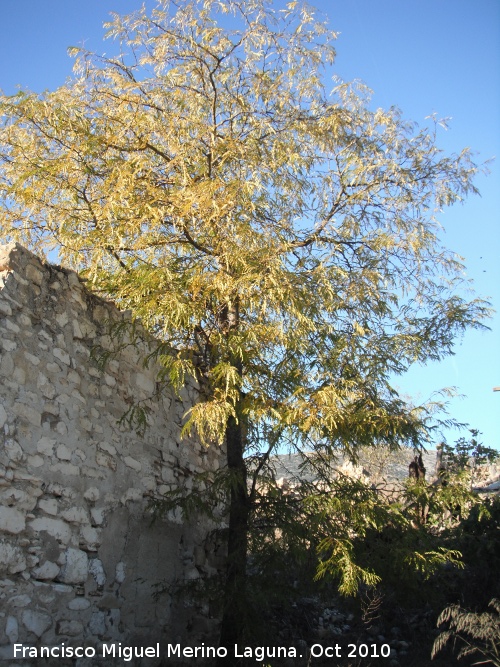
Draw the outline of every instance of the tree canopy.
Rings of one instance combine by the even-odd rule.
[[[436,211],[475,190],[471,180],[477,169],[467,151],[445,158],[435,146],[433,132],[404,121],[397,109],[371,111],[366,89],[340,82],[329,94],[320,70],[334,59],[333,34],[305,7],[293,2],[278,12],[259,0],[245,2],[161,3],[149,17],[144,9],[127,17],[115,16],[107,29],[122,45],[118,57],[100,57],[75,48],[75,77],[62,88],[39,96],[24,92],[2,100],[1,160],[2,234],[39,247],[57,244],[62,260],[85,273],[92,285],[133,310],[153,332],[176,349],[190,349],[196,357],[181,360],[170,369],[179,377],[194,371],[194,362],[204,365],[213,387],[210,402],[198,405],[190,418],[207,440],[222,440],[228,415],[233,413],[239,388],[245,387],[245,411],[258,423],[279,423],[315,440],[340,439],[346,447],[357,440],[399,439],[412,420],[387,386],[387,378],[412,364],[449,354],[455,336],[468,325],[477,325],[484,311],[478,302],[467,303],[455,294],[462,266],[438,244]],[[231,362],[235,357],[244,363],[244,379]],[[238,325],[229,321],[227,309],[238,309]]]
[[[240,553],[239,568],[244,570],[245,537],[255,484],[247,484],[247,454],[257,455],[256,475],[279,444],[295,449],[355,452],[360,445],[421,445],[428,426],[428,412],[405,401],[390,384],[411,365],[450,355],[455,338],[468,327],[479,327],[488,310],[484,301],[464,298],[459,288],[463,280],[461,262],[440,243],[438,211],[476,191],[472,181],[478,169],[467,150],[447,157],[436,147],[435,124],[423,129],[403,119],[399,109],[372,109],[367,88],[335,80],[332,91],[324,73],[334,60],[334,35],[307,5],[292,1],[278,9],[263,0],[162,0],[150,14],[145,8],[127,16],[113,15],[107,35],[119,44],[115,58],[71,48],[76,60],[74,75],[62,88],[39,95],[23,91],[0,99],[0,160],[1,236],[25,242],[34,249],[57,247],[62,261],[86,275],[90,287],[130,309],[158,339],[156,354],[171,381],[180,386],[190,374],[199,381],[203,396],[187,415],[186,430],[196,431],[207,445],[225,444],[232,474],[230,531],[236,541],[228,550]]]

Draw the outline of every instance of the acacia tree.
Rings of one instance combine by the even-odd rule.
[[[229,505],[228,565],[221,643],[229,645],[241,638],[248,528],[258,479],[275,447],[285,444],[299,451],[355,451],[359,446],[420,444],[427,428],[427,413],[406,403],[391,386],[390,379],[415,364],[451,353],[454,338],[467,327],[480,326],[486,305],[458,296],[462,264],[439,244],[436,212],[475,191],[472,179],[477,170],[467,151],[446,158],[435,145],[435,132],[404,121],[396,108],[371,110],[367,89],[337,81],[329,94],[323,70],[334,61],[333,35],[308,7],[291,2],[277,10],[263,0],[162,0],[154,11],[112,17],[107,34],[121,45],[116,58],[72,49],[76,62],[73,78],[58,90],[40,95],[24,92],[1,98],[0,160],[1,234],[39,249],[56,245],[62,261],[85,274],[89,285],[132,311],[158,339],[156,354],[172,382],[180,387],[190,374],[200,382],[200,400],[187,414],[185,430],[195,431],[208,446],[226,446]],[[248,454],[254,454],[250,480],[247,471]]]

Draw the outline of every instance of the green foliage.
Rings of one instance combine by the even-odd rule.
[[[369,569],[364,569],[357,565],[353,557],[354,547],[353,543],[348,539],[341,540],[337,538],[327,538],[318,546],[321,552],[330,552],[328,559],[321,561],[318,567],[317,578],[321,578],[327,573],[332,576],[339,579],[339,592],[345,595],[355,595],[358,591],[359,587],[363,583],[370,587],[376,586],[381,580],[379,576]]]
[[[496,495],[485,499],[473,505],[468,515],[464,517],[455,527],[445,532],[444,539],[461,551],[465,567],[463,575],[456,583],[455,592],[468,606],[485,605],[492,596],[500,596],[500,581],[498,575],[500,568],[500,496]]]
[[[454,524],[448,519],[450,498],[459,499],[470,508],[479,500],[466,488],[455,492],[452,483],[446,489],[424,484],[405,484],[388,495],[363,481],[334,473],[331,461],[324,455],[309,458],[309,466],[290,488],[275,481],[272,475],[272,461],[260,470],[260,483],[255,487],[251,513],[250,548],[253,564],[275,561],[276,551],[288,560],[287,571],[302,563],[306,571],[315,572],[316,580],[336,581],[343,595],[357,595],[361,588],[373,587],[380,583],[389,588],[393,586],[401,592],[417,589],[445,570],[458,571],[462,566],[459,550],[441,536],[443,526]],[[415,496],[419,507],[423,507],[425,519],[415,512]],[[306,481],[312,467],[315,477],[314,481]]]
[[[345,594],[355,595],[361,587],[380,585],[384,591],[392,591],[400,603],[419,600],[441,599],[480,572],[485,576],[489,572],[494,573],[498,557],[493,556],[498,542],[494,519],[499,505],[498,499],[484,499],[471,491],[468,477],[459,468],[455,471],[448,469],[446,484],[409,479],[389,490],[382,484],[378,487],[368,485],[359,480],[338,479],[330,486],[328,494],[312,496],[319,518],[316,544],[320,559],[317,574],[318,579],[327,576],[339,582],[340,591]],[[474,568],[475,554],[482,541],[482,551],[489,544],[493,544],[490,557],[484,552],[485,562]],[[317,525],[309,519],[308,525]],[[477,544],[473,543],[480,536]]]
[[[318,595],[332,585],[344,595],[358,597],[377,593],[382,601],[381,614],[392,616],[395,608],[413,615],[416,609],[438,610],[451,601],[460,598],[471,604],[482,604],[484,597],[497,592],[500,548],[500,497],[483,498],[471,491],[467,481],[459,474],[449,476],[447,485],[409,482],[388,494],[356,479],[340,476],[329,483],[306,481],[308,470],[303,471],[302,481],[288,487],[276,483],[269,471],[267,484],[260,485],[253,506],[250,535],[250,605],[254,605],[253,630],[257,632],[259,612],[265,625],[277,621],[266,615],[270,609],[289,609],[291,602],[303,596]],[[318,460],[313,461],[318,480],[322,478]]]
[[[448,474],[460,474],[468,480],[471,487],[474,484],[476,475],[478,471],[478,467],[485,464],[494,462],[500,455],[497,450],[485,446],[479,440],[480,432],[476,429],[470,429],[471,438],[462,437],[451,446],[445,443],[441,444],[442,450],[442,461],[444,466],[443,475],[445,481]]]
[[[492,610],[491,612],[475,613],[463,609],[458,605],[452,605],[443,610],[438,619],[438,626],[447,623],[449,629],[441,632],[435,641],[432,652],[432,658],[445,647],[452,638],[460,647],[458,653],[458,659],[479,654],[485,659],[473,664],[490,664],[500,667],[500,600],[492,599],[489,604]]]
[[[385,498],[374,489],[364,487],[364,493],[370,502],[360,502],[359,498],[343,495],[342,499],[330,505],[330,511],[337,512],[342,508],[340,515],[335,515],[336,521],[344,525],[344,531],[335,530],[319,544],[320,562],[316,576],[321,577],[327,574],[336,578],[340,577],[339,592],[350,595],[357,595],[361,583],[372,587],[382,582],[385,587],[398,589],[406,594],[422,586],[422,582],[429,580],[445,567],[462,568],[461,553],[456,549],[449,547],[432,528],[432,524],[422,521],[420,511],[415,515],[415,489],[413,484],[401,489],[398,502]],[[424,495],[435,513],[440,505],[430,492],[424,493],[420,484],[418,490],[419,497],[418,508]],[[345,503],[353,505],[349,512],[345,512]],[[447,511],[441,505],[441,513]]]

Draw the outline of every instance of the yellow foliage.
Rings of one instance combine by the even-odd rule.
[[[145,8],[127,16],[115,15],[106,26],[109,37],[120,41],[119,55],[110,58],[71,48],[75,61],[74,78],[59,89],[39,95],[27,92],[0,98],[0,238],[20,240],[37,250],[57,248],[62,262],[84,273],[92,287],[133,312],[155,336],[180,354],[172,360],[160,355],[173,384],[181,385],[188,375],[196,375],[208,397],[189,413],[186,429],[195,428],[206,442],[223,440],[224,422],[231,416],[281,426],[296,443],[339,443],[348,449],[364,443],[414,441],[425,425],[416,411],[399,399],[387,382],[390,374],[403,372],[409,364],[449,354],[454,337],[468,326],[479,326],[486,312],[484,304],[456,297],[454,283],[460,277],[461,265],[440,247],[433,212],[473,191],[472,179],[477,169],[467,152],[447,158],[436,149],[432,132],[405,122],[397,109],[371,111],[367,88],[338,81],[330,94],[324,86],[322,67],[334,61],[334,33],[295,1],[277,14],[264,0],[184,0],[175,4],[164,1],[149,15]]]

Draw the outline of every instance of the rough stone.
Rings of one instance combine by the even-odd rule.
[[[0,574],[15,574],[23,571],[27,568],[26,558],[21,548],[2,540],[0,543]]]
[[[40,286],[42,284],[44,276],[42,272],[32,264],[28,264],[25,271],[25,275],[28,280]]]
[[[141,500],[144,494],[142,489],[136,488],[129,488],[126,492],[121,498],[121,503],[125,504],[129,502],[137,502]]]
[[[128,345],[126,330],[123,349],[114,351],[115,341],[108,331],[108,322],[131,322],[131,315],[121,315],[114,306],[88,292],[76,274],[44,264],[16,243],[0,249],[0,263],[6,268],[0,281],[0,350],[0,435],[4,435],[0,473],[0,574],[3,578],[0,607],[6,610],[1,641],[22,641],[25,645],[40,637],[44,645],[58,645],[64,636],[79,645],[98,645],[101,640],[130,641],[145,645],[175,637],[191,642],[212,640],[199,616],[210,613],[175,601],[152,600],[153,585],[163,582],[169,585],[192,576],[212,575],[224,565],[222,558],[208,551],[194,563],[181,557],[179,543],[205,553],[203,544],[213,525],[201,516],[187,523],[178,512],[152,525],[146,513],[148,500],[181,483],[189,490],[193,473],[218,467],[224,451],[201,457],[200,443],[187,438],[179,448],[182,417],[198,398],[194,384],[179,398],[167,389],[161,398],[154,397],[159,368],[143,362],[150,349],[147,344]],[[132,400],[149,398],[150,425],[140,437],[121,420]],[[93,346],[101,345],[114,355],[103,371],[94,363]],[[76,667],[95,667],[78,661]],[[174,470],[183,470],[182,478],[174,474]]]
[[[38,366],[40,363],[40,359],[36,356],[25,350],[24,355],[24,356],[29,363],[33,366]]]
[[[91,515],[93,523],[98,526],[102,525],[104,523],[105,513],[106,512],[105,508],[92,508],[91,511]]]
[[[12,309],[10,305],[4,301],[0,299],[0,313],[5,316],[12,316]]]
[[[32,574],[33,578],[40,580],[52,580],[56,578],[59,573],[60,569],[58,565],[50,561],[45,561],[41,566],[33,569]]]
[[[3,427],[7,421],[7,414],[3,405],[1,403],[0,405],[0,428],[4,428]]]
[[[19,629],[18,622],[16,618],[12,616],[8,616],[6,623],[5,633],[9,640],[11,644],[17,642],[19,637]]]
[[[55,347],[52,351],[54,357],[66,365],[70,366],[70,357],[68,353],[63,350],[59,348]]]
[[[38,533],[45,532],[58,540],[64,544],[67,544],[71,538],[71,530],[67,523],[59,519],[55,519],[47,517],[40,517],[31,521],[28,525],[32,530]]]
[[[56,635],[65,635],[74,637],[82,634],[84,627],[82,623],[78,621],[74,620],[64,620],[58,622],[56,628]]]
[[[103,441],[99,443],[99,448],[112,456],[116,456],[116,447],[109,443],[105,441]]]
[[[149,394],[153,394],[155,390],[155,384],[153,380],[142,373],[137,373],[136,378],[136,382],[137,386],[145,392]]]
[[[14,370],[14,363],[11,355],[3,354],[0,361],[0,374],[6,377],[10,377]]]
[[[92,575],[96,582],[98,586],[104,586],[106,581],[106,577],[103,566],[102,561],[96,558],[91,560],[89,566],[89,571]]]
[[[4,339],[0,341],[2,346],[5,351],[10,352],[16,350],[17,346],[17,344],[13,341],[6,339]]]
[[[51,617],[47,613],[31,610],[24,610],[22,613],[22,620],[23,624],[29,632],[33,632],[39,639],[47,629],[51,627],[52,623]]]
[[[10,486],[0,494],[0,505],[11,507],[13,507],[22,512],[31,511],[36,506],[38,494],[39,495],[39,489],[29,489],[29,492]]]
[[[124,563],[123,562],[119,562],[116,566],[115,575],[115,581],[120,584],[122,584],[125,580],[126,572],[126,568]]]
[[[92,614],[89,624],[89,631],[95,636],[102,637],[106,634],[105,616],[104,612],[98,611]]]
[[[65,436],[68,432],[68,430],[66,424],[62,421],[57,422],[57,423],[55,428],[56,432],[63,436]]]
[[[49,362],[46,364],[46,368],[49,373],[58,374],[61,372],[61,367],[57,364],[54,362]]]
[[[37,445],[37,451],[48,456],[52,456],[55,443],[56,445],[56,440],[43,436],[38,442]]]
[[[23,608],[29,605],[33,601],[29,596],[25,594],[15,596],[9,600],[10,605],[15,608]]]
[[[18,442],[12,439],[7,439],[5,442],[5,452],[8,457],[12,463],[18,463],[22,461],[25,457],[24,453],[21,447]]]
[[[54,499],[41,499],[38,504],[39,508],[46,513],[52,515],[57,515],[58,511],[58,502]]]
[[[76,507],[72,507],[61,513],[62,518],[70,523],[83,524],[89,523],[89,517],[87,512],[82,508]]]
[[[59,444],[56,450],[56,457],[62,460],[69,461],[71,460],[71,452],[68,447],[67,447],[63,444]]]
[[[116,470],[117,466],[116,460],[107,454],[100,451],[96,452],[96,463],[100,466],[109,468],[114,471]]]
[[[15,534],[22,532],[25,528],[26,522],[24,514],[12,507],[0,506],[0,531]]]
[[[13,414],[25,420],[34,426],[41,426],[41,412],[21,402],[17,401],[13,404],[12,410]]]
[[[89,608],[92,605],[88,599],[80,597],[77,597],[70,601],[67,606],[70,610],[77,611],[83,611]]]
[[[83,495],[85,499],[91,502],[95,502],[99,499],[100,495],[100,494],[99,490],[95,487],[91,487],[85,491]]]
[[[18,367],[14,369],[13,380],[20,385],[24,385],[26,381],[26,373],[23,368]]]
[[[68,548],[65,553],[65,559],[59,575],[59,580],[64,583],[68,584],[72,583],[74,584],[83,583],[87,580],[89,568],[88,557],[85,551],[72,548]]]
[[[33,456],[28,456],[27,461],[28,466],[32,468],[39,468],[43,466],[45,462],[45,461],[41,456],[35,455]]]
[[[91,526],[87,525],[82,527],[81,532],[81,539],[85,549],[92,551],[96,551],[99,546],[101,542],[100,536],[100,532],[95,528]]]
[[[79,467],[70,463],[62,462],[54,465],[54,469],[61,472],[65,476],[72,476],[77,477],[80,475],[80,471]]]
[[[140,462],[136,460],[129,456],[125,456],[127,457],[124,457],[124,463],[129,467],[133,469],[138,472],[140,472],[142,468]]]

